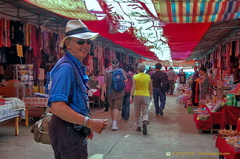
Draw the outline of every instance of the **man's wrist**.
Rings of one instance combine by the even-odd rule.
[[[84,120],[83,126],[87,126],[89,122],[90,117],[89,119],[89,117],[85,117]]]

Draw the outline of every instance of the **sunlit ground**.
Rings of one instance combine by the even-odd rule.
[[[88,159],[103,159],[104,158],[104,154],[95,154],[91,156],[90,155]]]

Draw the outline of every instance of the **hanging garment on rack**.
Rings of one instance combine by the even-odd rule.
[[[31,26],[31,30],[30,34],[31,32],[30,38],[31,36],[31,43],[30,41],[31,45],[30,46],[32,47],[33,51],[34,58],[35,56],[36,58],[39,53],[39,48],[37,34],[37,30],[36,26],[32,25]]]
[[[3,45],[4,29],[4,19],[0,19],[0,47],[4,46]]]
[[[15,21],[11,20],[10,23],[10,36],[11,44],[19,44],[23,45],[24,43],[24,39],[23,28],[23,24],[19,21]]]
[[[240,53],[240,39],[238,39],[236,40],[235,49],[235,57],[238,57]]]
[[[26,46],[30,46],[30,25],[29,24],[25,24],[25,28],[24,26],[25,30],[24,28],[25,34],[25,42],[24,42]]]
[[[13,73],[14,71],[13,64],[8,64],[6,68],[5,78],[6,82],[8,80],[12,80],[13,78]]]
[[[6,48],[5,47],[1,47],[0,50],[0,62],[3,63],[7,63],[6,54]]]
[[[3,46],[7,47],[11,47],[10,34],[10,20],[8,20],[4,19],[4,40],[3,38],[4,42],[3,40]]]
[[[199,83],[195,81],[193,81],[192,86],[192,100],[191,101],[193,105],[198,105],[199,99]]]

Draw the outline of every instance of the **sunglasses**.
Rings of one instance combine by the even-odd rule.
[[[92,40],[91,40],[87,39],[89,40],[84,41],[86,40],[78,40],[76,41],[78,45],[82,45],[86,42],[89,46],[92,42]]]

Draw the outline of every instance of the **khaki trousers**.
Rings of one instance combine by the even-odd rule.
[[[142,125],[142,121],[146,120],[147,122],[148,120],[148,112],[150,101],[150,97],[146,96],[134,96],[134,103],[135,115],[136,123],[137,127],[141,127]]]

